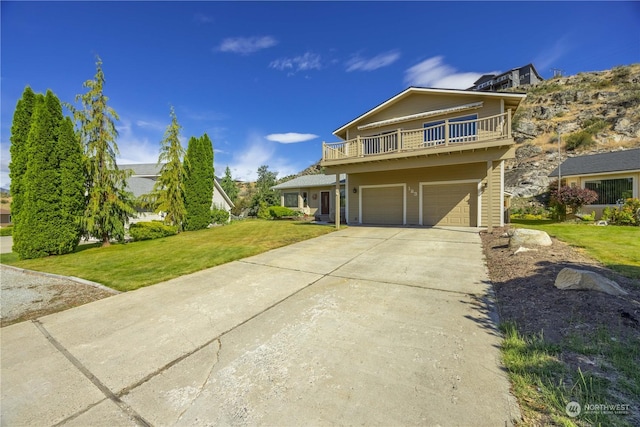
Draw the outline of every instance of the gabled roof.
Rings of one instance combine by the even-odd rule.
[[[573,157],[566,159],[560,166],[562,177],[568,176],[633,171],[640,171],[640,148],[625,150],[613,152]],[[558,167],[549,176],[558,176]]]
[[[335,175],[329,175],[317,174],[315,175],[306,175],[298,177],[286,182],[277,185],[271,188],[277,190],[298,188],[317,187],[323,187],[335,185],[336,180]],[[344,183],[346,178],[346,174],[340,174],[340,182]]]
[[[411,95],[417,93],[422,94],[467,96],[470,98],[485,98],[504,99],[505,103],[505,109],[511,108],[515,110],[523,99],[527,96],[523,93],[487,92],[483,92],[466,90],[452,89],[444,89],[417,87],[412,87],[408,88],[396,95],[352,120],[334,131],[333,134],[341,139],[341,134],[345,133],[347,128],[351,127],[357,123],[365,120],[369,117]]]
[[[127,164],[117,165],[120,170],[132,170],[132,176],[127,179],[127,190],[132,192],[136,198],[142,195],[152,193],[155,182],[160,173],[163,164],[154,164]],[[214,189],[220,193],[229,206],[233,207],[234,205],[226,193],[220,185],[217,177],[214,177]]]

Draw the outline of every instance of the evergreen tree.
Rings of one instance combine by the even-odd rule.
[[[9,164],[9,175],[11,180],[10,191],[12,198],[11,206],[12,220],[14,227],[14,235],[20,228],[20,214],[24,196],[24,190],[23,179],[26,172],[28,156],[27,153],[27,141],[32,122],[34,109],[37,101],[43,99],[41,94],[38,98],[28,85],[24,91],[22,97],[17,103],[12,123],[10,140],[11,144],[10,148],[11,160]]]
[[[128,219],[136,214],[133,204],[133,196],[125,191],[128,174],[118,169],[115,158],[119,152],[116,141],[118,135],[115,124],[119,118],[116,112],[107,105],[108,98],[104,94],[104,74],[102,70],[102,62],[98,56],[96,63],[97,71],[94,80],[87,80],[83,86],[88,89],[86,94],[76,96],[76,101],[81,101],[82,109],[74,112],[80,131],[80,136],[84,147],[87,163],[87,175],[86,190],[88,194],[87,203],[82,222],[84,234],[101,239],[103,247],[109,245],[112,238],[120,240],[124,238],[124,226]]]
[[[85,207],[85,176],[83,148],[78,137],[75,133],[72,120],[67,117],[60,124],[58,142],[56,148],[56,154],[60,176],[60,189],[61,195],[59,212],[61,221],[60,233],[62,238],[60,245],[61,253],[71,252],[77,247],[82,233],[82,218]]]
[[[235,202],[239,194],[239,190],[237,185],[235,181],[233,180],[229,166],[227,166],[225,170],[225,174],[223,178],[220,183],[221,186],[231,201]]]
[[[161,145],[158,165],[162,165],[159,176],[154,186],[155,204],[155,208],[156,212],[164,212],[165,216],[164,219],[165,223],[177,226],[180,231],[182,229],[186,214],[184,195],[184,184],[185,170],[182,160],[185,154],[180,142],[179,138],[181,127],[179,124],[173,107],[172,106],[170,112],[171,120],[171,124],[167,126]]]
[[[264,165],[258,168],[258,179],[257,177],[255,192],[252,198],[251,208],[255,212],[257,212],[261,205],[268,206],[274,206],[280,204],[278,193],[271,188],[277,184],[277,173],[269,170],[268,165]]]
[[[211,209],[214,186],[213,145],[211,141],[206,133],[202,137],[198,138],[192,137],[189,141],[185,159],[185,206],[187,214],[185,220],[185,229],[190,231],[207,228],[211,221]]]
[[[62,111],[60,102],[51,91],[47,91],[43,102],[38,102],[33,115],[33,120],[27,143],[27,151],[28,159],[22,184],[24,196],[20,214],[20,225],[17,233],[14,237],[14,249],[21,258],[33,258],[63,253],[73,249],[75,245],[68,249],[65,244],[64,233],[60,230],[64,224],[60,214],[61,202],[61,187],[60,174],[58,167],[57,147],[60,124],[62,120]]]

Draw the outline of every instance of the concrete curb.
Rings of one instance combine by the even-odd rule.
[[[15,271],[27,274],[36,275],[44,277],[48,277],[57,279],[61,279],[73,281],[82,284],[92,286],[96,288],[100,289],[113,294],[118,294],[123,293],[116,290],[105,286],[101,284],[84,279],[72,276],[66,276],[50,273],[31,270],[16,267],[4,264],[1,264],[3,268],[7,268]]]

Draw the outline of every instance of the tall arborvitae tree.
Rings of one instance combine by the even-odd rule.
[[[85,186],[86,178],[84,164],[84,156],[82,144],[74,131],[74,125],[70,118],[66,116],[61,123],[59,130],[58,143],[56,147],[56,154],[58,162],[58,168],[60,175],[60,190],[61,194],[60,205],[60,212],[61,226],[59,232],[62,238],[61,245],[61,251],[70,252],[78,245],[82,232],[82,219],[84,212],[86,200],[85,195]]]
[[[39,99],[28,85],[24,91],[22,97],[18,102],[15,110],[11,129],[10,146],[11,161],[9,164],[9,175],[11,180],[10,191],[12,198],[11,207],[12,217],[12,221],[14,225],[14,235],[20,228],[20,214],[24,196],[24,190],[23,179],[26,172],[28,156],[27,153],[27,141],[32,122],[33,114],[37,100]]]
[[[227,195],[231,201],[235,202],[239,194],[239,190],[237,185],[235,181],[233,180],[229,166],[227,166],[225,170],[225,174],[220,183],[220,185]]]
[[[119,154],[116,140],[118,135],[115,124],[119,118],[116,112],[107,105],[108,98],[104,94],[104,86],[105,80],[101,61],[98,56],[96,64],[97,71],[94,80],[87,80],[83,86],[88,89],[87,93],[76,96],[76,102],[80,101],[83,109],[74,111],[79,128],[81,140],[85,149],[87,173],[87,203],[83,219],[83,230],[86,235],[95,237],[102,241],[103,246],[109,245],[111,239],[123,240],[125,231],[124,227],[129,218],[136,215],[132,195],[125,191],[128,174],[118,169],[115,156]]]
[[[198,138],[192,137],[189,141],[185,159],[185,206],[187,214],[185,220],[185,230],[197,230],[206,228],[211,223],[211,209],[214,186],[213,146],[211,141],[206,133],[202,137]]]
[[[184,200],[184,180],[185,172],[182,160],[184,156],[184,151],[179,139],[181,127],[178,122],[172,106],[170,112],[171,120],[171,124],[167,126],[161,145],[158,166],[161,166],[160,174],[154,186],[155,204],[155,211],[164,213],[164,221],[169,224],[177,226],[179,230],[182,230],[183,225],[186,214],[186,210]]]
[[[14,237],[14,249],[21,258],[33,258],[68,252],[74,249],[77,242],[69,242],[65,239],[64,226],[64,221],[61,217],[61,183],[57,151],[58,137],[62,120],[62,111],[60,101],[51,91],[48,90],[43,102],[38,102],[33,117],[33,121],[27,143],[28,148],[27,152],[28,158],[23,184],[24,196],[21,208],[18,233]]]

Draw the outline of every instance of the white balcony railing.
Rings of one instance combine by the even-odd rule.
[[[375,136],[358,137],[346,141],[331,143],[323,143],[323,161],[333,161],[395,153],[427,149],[438,147],[460,145],[509,138],[511,137],[511,109],[506,113],[480,119],[464,121],[454,121],[444,120],[440,123],[429,127],[406,130],[400,129]]]

